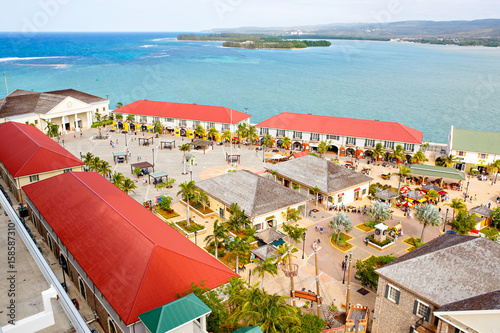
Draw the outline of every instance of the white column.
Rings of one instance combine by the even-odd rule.
[[[92,123],[92,120],[91,113],[89,110],[87,113],[87,120],[88,128],[90,128]]]

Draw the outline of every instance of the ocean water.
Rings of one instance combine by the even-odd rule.
[[[176,41],[177,33],[47,33],[32,35],[0,33],[0,73],[6,73],[9,92],[18,89],[41,91],[72,88],[109,98],[113,107],[118,102],[125,104],[141,99],[225,106],[252,114],[252,123],[257,123],[273,115],[287,111],[400,122],[422,131],[426,140],[446,142],[451,125],[462,128],[499,132],[500,118],[500,48],[464,47],[412,44],[408,43],[332,40],[332,47],[294,50],[251,50],[223,48],[219,42]],[[5,83],[0,81],[0,99],[6,95]]]

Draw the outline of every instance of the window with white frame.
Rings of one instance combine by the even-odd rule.
[[[179,122],[179,126],[187,126],[187,121],[184,119],[180,119]]]
[[[384,141],[384,146],[385,148],[394,149],[394,142],[390,141]]]
[[[314,140],[319,141],[320,135],[319,133],[311,133],[311,139],[309,140]]]
[[[465,155],[464,151],[458,151],[457,154],[457,156],[464,157],[462,156],[466,156]]]
[[[174,121],[174,119],[172,118],[166,118],[165,121],[171,123],[175,122]]]
[[[140,116],[140,121],[143,122],[147,122],[147,116]]]
[[[30,183],[31,182],[39,181],[39,176],[37,175],[31,175],[33,176],[29,176]]]
[[[413,151],[414,149],[414,144],[409,144],[405,143],[404,146],[404,150],[407,151]]]
[[[487,158],[487,154],[480,154],[480,159],[486,159]]]
[[[294,131],[293,134],[293,138],[297,138],[302,139],[302,132],[298,131]]]
[[[430,308],[428,305],[419,300],[415,300],[413,314],[414,314],[420,317],[424,317],[427,322],[429,320]]]
[[[208,121],[207,126],[208,129],[215,128],[215,123],[213,122],[209,122]]]
[[[193,127],[195,127],[199,125],[200,125],[200,121],[193,121]]]
[[[346,140],[346,144],[356,145],[356,138],[352,137],[347,137]]]
[[[285,135],[285,130],[281,129],[278,129],[277,132],[276,136],[279,136],[284,137]]]
[[[397,304],[399,304],[400,292],[400,290],[394,286],[390,284],[387,284],[386,287],[385,298]]]
[[[375,140],[371,139],[365,139],[365,146],[368,147],[374,147],[375,145]]]
[[[82,278],[80,277],[78,277],[79,283],[79,289],[80,293],[85,300],[86,298],[86,292],[85,285]]]
[[[106,111],[106,107],[103,107],[103,111]]]
[[[228,124],[222,124],[222,130],[225,131],[230,129],[230,125]]]
[[[159,122],[160,122],[160,117],[153,117],[153,121],[154,123]]]
[[[337,141],[339,140],[339,136],[337,135],[326,135],[326,139],[329,140],[337,140]]]
[[[260,134],[263,135],[267,135],[269,133],[269,129],[267,128],[260,128]]]

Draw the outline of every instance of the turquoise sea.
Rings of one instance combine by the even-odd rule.
[[[0,73],[6,72],[9,92],[15,89],[42,91],[71,88],[110,98],[112,107],[118,102],[125,104],[142,99],[225,106],[252,114],[252,122],[257,123],[273,115],[286,111],[401,122],[424,132],[424,139],[436,142],[446,142],[450,126],[489,131],[500,131],[500,48],[462,47],[389,42],[343,41],[332,40],[332,47],[294,50],[250,50],[221,48],[221,42],[200,42],[176,41],[174,33],[49,33],[32,35],[0,33]],[[5,85],[0,80],[0,99],[6,95]]]

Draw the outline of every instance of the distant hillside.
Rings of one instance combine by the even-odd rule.
[[[214,29],[209,32],[220,33],[225,32],[251,34],[298,35],[302,38],[312,35],[318,35],[322,38],[327,38],[328,36],[359,37],[366,39],[388,38],[435,39],[433,38],[456,39],[496,39],[500,38],[500,19],[481,19],[483,20],[463,21],[406,21],[386,23],[364,23],[342,24],[334,24],[307,26],[285,27],[245,27],[229,29]]]

